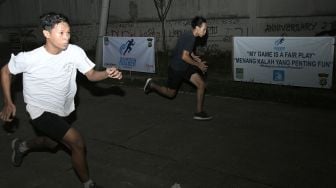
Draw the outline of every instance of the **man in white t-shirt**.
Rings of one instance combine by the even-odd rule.
[[[70,28],[68,19],[63,14],[50,13],[41,16],[41,24],[46,41],[44,45],[29,52],[22,52],[17,55],[12,55],[9,62],[1,70],[1,81],[4,98],[4,105],[0,115],[1,120],[11,122],[16,113],[16,107],[13,102],[11,96],[11,79],[12,75],[23,74],[23,94],[26,105],[26,109],[31,117],[33,126],[39,134],[36,138],[25,141],[15,138],[12,142],[13,153],[12,158],[13,165],[18,166],[22,163],[23,158],[30,150],[38,148],[54,148],[59,144],[65,145],[71,152],[72,164],[74,168],[85,188],[92,188],[97,186],[90,178],[85,152],[86,148],[85,143],[80,133],[75,129],[66,121],[66,117],[75,110],[74,99],[77,90],[76,81],[76,76],[77,70],[84,75],[91,81],[99,81],[107,78],[122,79],[122,73],[115,68],[108,68],[104,71],[97,71],[93,69],[95,65],[87,56],[83,49],[75,45],[69,44],[70,38]]]

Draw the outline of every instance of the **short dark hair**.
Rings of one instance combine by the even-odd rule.
[[[203,24],[201,23],[206,23],[207,22],[205,18],[201,16],[195,16],[192,20],[191,22],[191,26],[193,29],[197,27],[195,26],[199,26],[199,27]]]
[[[50,31],[53,27],[59,23],[64,22],[68,23],[69,25],[69,21],[68,18],[64,15],[60,13],[50,12],[45,14],[44,13],[41,17],[40,15],[40,26],[41,26],[43,30],[47,30]]]

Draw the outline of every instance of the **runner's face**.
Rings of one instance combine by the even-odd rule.
[[[48,49],[54,52],[59,52],[66,49],[68,47],[70,39],[70,26],[65,22],[61,22],[57,24],[49,31],[44,30],[44,32],[46,39],[47,42],[46,45]]]
[[[202,37],[206,34],[207,30],[207,23],[203,22],[201,26],[199,27],[200,26],[196,26],[198,29],[198,36],[201,37]]]

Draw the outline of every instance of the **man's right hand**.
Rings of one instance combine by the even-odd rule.
[[[13,104],[7,104],[6,106],[5,104],[1,112],[0,113],[0,119],[6,122],[10,122],[13,121],[14,118],[16,114],[16,106]]]
[[[200,62],[198,67],[200,68],[203,73],[206,73],[208,68],[207,62],[205,61],[201,61],[203,62]]]

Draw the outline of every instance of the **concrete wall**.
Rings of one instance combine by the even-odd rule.
[[[168,48],[171,49],[175,44],[177,37],[184,31],[190,29],[190,19],[196,15],[203,15],[208,19],[209,33],[208,44],[205,49],[212,53],[216,53],[226,51],[231,51],[232,45],[232,36],[314,36],[322,31],[327,31],[332,29],[336,29],[336,0],[330,0],[219,0],[174,0],[168,13],[166,21],[166,32]],[[100,12],[100,0],[0,0],[0,43],[9,40],[9,33],[16,33],[20,36],[22,41],[30,41],[38,43],[42,41],[41,33],[37,27],[39,14],[49,11],[62,12],[68,16],[72,22],[72,41],[86,49],[94,49],[98,30],[98,23]],[[106,35],[117,36],[152,36],[156,37],[158,50],[161,50],[162,40],[161,24],[158,19],[156,8],[152,0],[111,0],[108,29]]]

